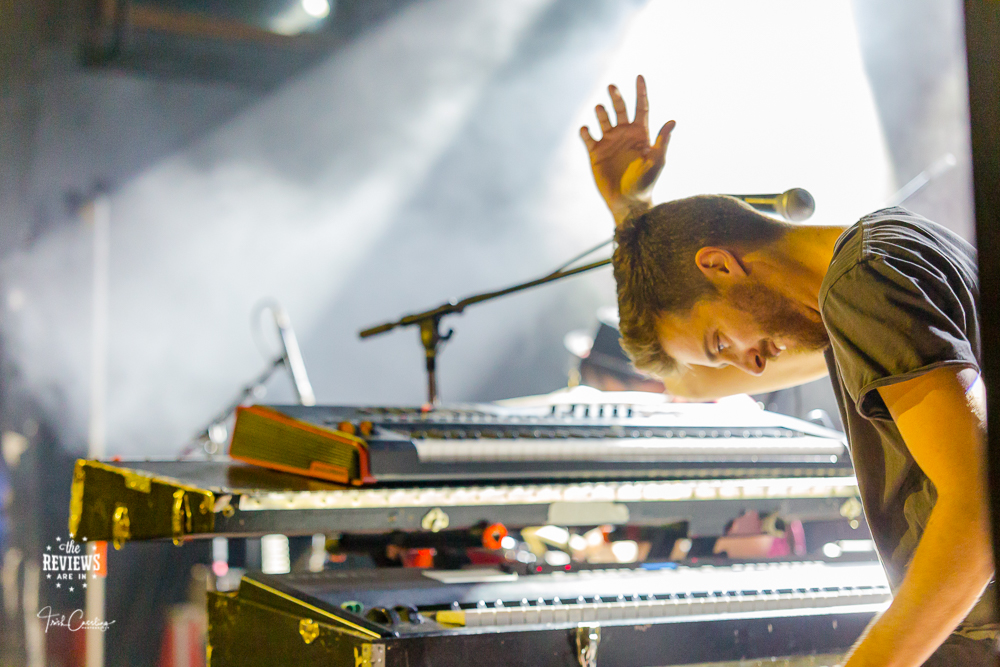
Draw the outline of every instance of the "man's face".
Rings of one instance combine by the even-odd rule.
[[[682,364],[715,367],[732,365],[754,375],[761,375],[770,359],[783,355],[821,350],[828,345],[827,333],[818,315],[780,293],[762,285],[743,282],[730,287],[725,294],[699,300],[689,312],[681,315],[665,314],[658,318],[656,326],[661,345],[666,353]]]

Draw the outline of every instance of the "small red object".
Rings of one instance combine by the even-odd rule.
[[[92,574],[103,578],[107,576],[107,541],[93,541],[93,553],[97,566],[92,572]]]
[[[502,555],[496,550],[489,550],[481,548],[468,548],[465,553],[473,565],[486,567],[499,565],[504,562]]]
[[[508,534],[506,527],[501,523],[495,523],[486,527],[483,532],[482,539],[482,543],[485,548],[494,550],[502,548],[502,541]]]
[[[404,567],[417,568],[428,568],[433,567],[433,561],[436,550],[429,548],[421,549],[407,549],[402,552],[401,559]]]

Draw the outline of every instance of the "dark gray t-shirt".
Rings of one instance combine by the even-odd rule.
[[[876,388],[904,380],[940,367],[979,369],[980,351],[978,301],[979,294],[976,252],[972,246],[945,228],[899,207],[868,215],[841,235],[819,293],[819,307],[832,344],[826,357],[848,437],[866,516],[893,589],[899,586],[937,498],[935,488],[911,456]],[[957,632],[973,639],[996,637],[998,628],[991,601],[992,585]]]

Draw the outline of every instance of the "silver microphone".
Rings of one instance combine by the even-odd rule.
[[[786,220],[794,222],[801,222],[811,217],[815,210],[815,200],[809,192],[801,188],[793,188],[782,193],[776,194],[727,195],[741,200],[760,211],[774,214]]]
[[[291,375],[296,394],[300,404],[310,406],[316,403],[312,387],[309,381],[298,343],[287,313],[276,303],[269,306],[281,339],[284,361]]]

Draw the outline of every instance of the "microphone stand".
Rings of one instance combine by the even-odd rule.
[[[398,327],[411,326],[419,326],[421,342],[425,350],[428,396],[428,404],[438,405],[438,394],[436,376],[436,360],[440,346],[454,334],[453,328],[443,334],[440,326],[441,320],[447,315],[462,313],[466,307],[585,272],[610,264],[612,259],[605,259],[572,269],[558,270],[543,277],[498,290],[474,295],[457,301],[449,301],[435,308],[422,312],[403,316],[399,319],[369,328],[359,332],[359,337],[363,339],[390,331]]]

